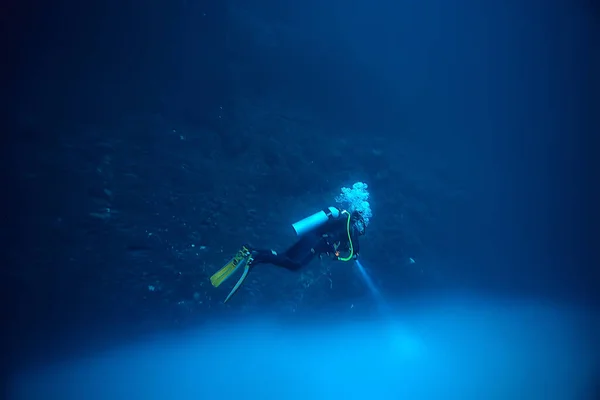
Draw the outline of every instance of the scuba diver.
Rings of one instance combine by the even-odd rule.
[[[244,267],[244,272],[239,281],[225,301],[226,303],[242,284],[250,270],[258,264],[269,264],[295,271],[307,265],[318,255],[321,259],[326,256],[339,261],[349,261],[357,258],[359,253],[359,242],[358,237],[365,234],[366,222],[360,212],[356,211],[351,212],[333,207],[329,207],[292,225],[300,239],[280,255],[272,249],[255,249],[247,245],[242,246],[240,250],[227,264],[211,277],[211,282],[216,288],[238,269]]]
[[[209,278],[214,287],[218,287],[239,269],[243,268],[242,275],[225,300],[226,303],[237,291],[243,283],[251,269],[260,264],[270,264],[293,271],[297,271],[307,265],[316,257],[328,257],[338,261],[348,261],[357,259],[360,249],[358,238],[364,234],[372,214],[366,183],[357,182],[350,188],[343,187],[340,195],[335,198],[336,202],[348,206],[347,210],[334,207],[329,207],[291,225],[300,239],[284,252],[280,254],[273,250],[267,249],[255,249],[247,245],[243,246],[231,260],[222,268]]]
[[[342,188],[342,197],[335,198],[339,202],[350,202],[352,212],[334,207],[329,207],[291,225],[300,239],[281,254],[271,249],[256,249],[245,244],[229,262],[213,275],[210,279],[213,286],[218,287],[239,269],[243,267],[243,272],[239,280],[225,300],[226,303],[242,285],[250,270],[260,264],[270,264],[293,271],[299,270],[310,263],[316,257],[322,258],[328,257],[336,261],[349,261],[357,258],[360,250],[359,237],[365,234],[371,212],[369,203],[364,200],[368,195],[363,193],[358,198],[362,200],[357,205],[355,201],[348,201],[357,198],[356,190],[366,192],[366,185],[359,182],[354,185],[352,189]],[[364,186],[356,187],[359,183]]]
[[[291,270],[298,270],[307,265],[317,256],[321,258],[327,256],[335,260],[344,260],[357,259],[359,252],[359,244],[358,237],[365,234],[366,226],[364,220],[359,212],[355,211],[351,213],[330,207],[318,213],[293,225],[296,232],[301,238],[283,253],[279,254],[273,250],[257,250],[248,248],[253,259],[252,266],[267,263]],[[313,230],[309,229],[316,219],[325,221],[322,225]],[[345,258],[341,253],[347,254]]]

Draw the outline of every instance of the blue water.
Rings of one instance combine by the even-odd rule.
[[[83,357],[21,371],[10,383],[9,399],[111,400],[128,399],[237,399],[241,398],[272,399],[411,399],[522,399],[569,400],[583,398],[589,393],[595,367],[595,352],[587,317],[579,310],[554,304],[529,301],[503,302],[464,294],[460,296],[428,298],[419,305],[414,299],[409,306],[399,303],[391,304],[394,314],[366,318],[351,314],[334,322],[308,318],[301,324],[289,325],[267,315],[223,323],[211,323],[200,329],[177,333],[118,346]]]
[[[360,274],[363,279],[365,284],[370,292],[380,311],[383,312],[389,311],[386,303],[380,291],[377,287],[360,261],[356,260],[355,262],[358,270],[359,270]]]

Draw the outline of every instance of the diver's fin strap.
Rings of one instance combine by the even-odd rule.
[[[211,284],[215,287],[218,287],[234,273],[240,266],[245,259],[246,261],[242,264],[247,264],[247,258],[251,257],[249,251],[244,245],[229,262],[218,271],[210,277]]]

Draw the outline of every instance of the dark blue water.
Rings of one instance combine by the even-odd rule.
[[[2,151],[3,198],[1,280],[3,393],[12,399],[149,398],[334,398],[585,399],[598,397],[599,353],[598,164],[599,14],[594,2],[574,1],[334,1],[140,1],[44,2],[7,2],[1,18],[6,34]],[[297,273],[266,265],[255,268],[232,301],[222,304],[234,281],[213,289],[208,279],[245,243],[282,252],[296,240],[290,224],[336,203],[341,187],[367,182],[372,216],[360,245],[359,264],[316,260]]]

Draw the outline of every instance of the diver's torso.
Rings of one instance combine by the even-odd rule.
[[[343,249],[347,249],[349,245],[348,241],[347,224],[347,218],[339,218],[337,219],[328,221],[319,231],[318,233],[327,243],[334,250]]]

